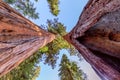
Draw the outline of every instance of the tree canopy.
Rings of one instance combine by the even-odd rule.
[[[49,20],[48,19],[47,24],[46,28],[47,26],[47,31],[48,31],[55,34],[56,36],[56,38],[50,43],[49,43],[38,51],[44,55],[45,63],[52,66],[52,68],[54,68],[57,60],[58,58],[58,56],[60,52],[60,50],[64,49],[68,50],[71,55],[74,55],[78,53],[76,49],[65,40],[64,41],[63,37],[66,33],[67,35],[66,28],[62,23],[58,22],[58,19],[53,19],[55,20]]]
[[[37,11],[36,13],[36,8],[34,7],[34,3],[29,0],[2,0],[9,4],[13,7],[19,12],[25,16],[29,18],[36,19],[40,18],[39,17],[39,15]],[[36,2],[39,0],[34,0]]]
[[[85,75],[84,74],[79,68],[76,63],[77,62],[71,62],[67,57],[65,54],[63,54],[61,62],[59,66],[60,66],[59,72],[60,80],[85,80]]]
[[[59,13],[60,12],[59,8],[58,4],[59,6],[59,0],[47,0],[49,4],[50,11],[53,15],[57,16]]]

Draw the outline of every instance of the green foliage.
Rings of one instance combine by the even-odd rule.
[[[20,12],[20,13],[29,18],[36,19],[40,18],[39,17],[39,15],[36,11],[36,7],[35,9],[34,4],[34,3],[30,1],[32,0],[2,0],[5,2],[9,4],[14,8]],[[57,16],[59,13],[60,12],[59,8],[58,4],[59,6],[59,0],[47,0],[47,1],[49,5],[50,11],[53,15]],[[34,2],[38,2],[40,0],[34,0]]]
[[[13,70],[7,74],[0,78],[0,80],[37,80],[35,79],[39,76],[40,70],[40,66],[36,65],[39,63],[39,59],[41,58],[41,54],[38,52],[36,52],[36,53],[23,62],[17,67]]]
[[[12,4],[17,0],[2,0],[10,4]]]
[[[84,80],[83,74],[84,75],[83,73],[79,68],[75,62],[70,62],[66,55],[64,54],[63,54],[60,66],[59,72],[60,80]]]
[[[47,0],[49,4],[50,10],[51,13],[56,16],[59,14],[60,10],[59,9],[59,5],[58,7],[59,3],[59,0]]]
[[[64,36],[66,33],[67,35],[66,28],[62,23],[58,22],[58,19],[54,19],[53,21],[51,20],[47,20],[47,24],[48,24],[47,28],[48,32],[50,32],[57,35],[57,36],[61,35],[59,36]]]
[[[40,0],[35,0],[37,2]]]
[[[56,35],[56,38],[50,43],[49,43],[44,47],[39,50],[39,52],[43,54],[44,56],[45,61],[44,59],[45,63],[46,64],[51,65],[53,69],[55,66],[56,62],[58,58],[58,56],[60,52],[60,50],[65,49],[69,51],[71,55],[74,55],[78,53],[76,49],[65,40],[64,41],[63,37],[66,33],[67,35],[66,28],[62,23],[58,22],[58,19],[54,19],[52,22],[52,20],[48,20],[47,22],[48,26],[47,24],[47,30],[52,33]]]
[[[39,15],[36,11],[36,8],[34,7],[34,3],[29,0],[2,0],[9,4],[13,6],[11,7],[13,7],[18,11],[25,16],[29,18],[36,19],[40,18],[39,17]],[[38,0],[35,0],[36,3]]]

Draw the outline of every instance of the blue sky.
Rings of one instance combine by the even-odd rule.
[[[57,18],[60,18],[59,19],[59,21],[64,24],[67,28],[67,30],[68,32],[72,30],[72,29],[76,24],[79,18],[80,14],[82,11],[84,7],[88,0],[60,0],[60,6],[59,4],[60,9],[60,13]],[[78,66],[80,66],[80,67],[88,76],[89,80],[100,80],[93,70],[91,68],[89,64],[88,64],[84,59],[81,63],[78,58],[74,56],[72,57],[70,57],[69,53],[65,50],[61,50],[61,52],[59,53],[61,53],[58,60],[56,68],[53,71],[50,66],[46,65],[44,65],[41,61],[39,65],[41,66],[41,71],[39,77],[38,76],[37,80],[60,80],[58,74],[59,65],[62,55],[62,54],[66,53],[70,60],[71,59],[72,61],[76,61],[78,62]],[[47,0],[39,0],[39,2],[37,3],[35,3],[35,7],[37,7],[37,12],[39,12],[40,19],[36,20],[33,20],[33,22],[39,25],[44,24],[46,24],[47,19],[52,19],[56,18],[56,17],[51,14],[49,9],[48,7]]]

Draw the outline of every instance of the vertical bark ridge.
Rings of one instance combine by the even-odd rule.
[[[41,29],[40,27],[24,17],[19,13],[13,9],[7,4],[0,0],[0,77],[4,75],[8,72],[15,68],[17,66],[23,61],[33,54],[35,51],[44,46],[48,43],[52,41],[55,37],[54,35]]]
[[[65,36],[64,37],[67,41],[75,46],[75,47],[85,59],[93,68],[96,72],[101,78],[103,80],[120,80],[120,47],[120,28],[119,26],[120,22],[119,18],[120,10],[120,0],[89,0],[88,4],[86,6],[81,14],[78,22],[71,32],[69,33]]]
[[[76,25],[72,31],[73,35],[72,33],[73,36],[72,37],[76,38],[81,36],[85,34],[83,33],[90,28],[92,26],[99,20],[101,16],[105,14],[116,10],[120,8],[120,0],[89,0],[88,4],[87,4],[82,13],[80,16],[78,23]],[[78,26],[80,27],[77,27]]]

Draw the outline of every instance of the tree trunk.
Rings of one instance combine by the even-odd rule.
[[[86,60],[88,62],[89,62],[98,75],[100,76],[102,80],[120,80],[120,25],[120,0],[89,0],[88,4],[87,4],[82,13],[77,24],[71,32],[64,37],[66,40],[75,46]]]
[[[25,18],[20,14],[5,3],[0,0],[0,77],[4,75],[5,74],[10,71],[17,66],[23,61],[30,56],[37,50],[53,40],[55,37],[54,35],[43,30],[33,23],[27,19]]]

